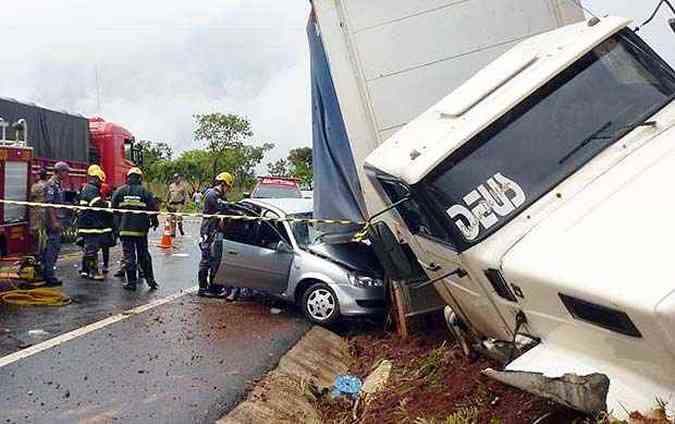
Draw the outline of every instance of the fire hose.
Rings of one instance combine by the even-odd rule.
[[[73,301],[59,290],[48,288],[35,288],[37,289],[24,290],[16,289],[2,293],[0,293],[0,301],[10,305],[21,306],[34,306],[57,307],[66,306]]]

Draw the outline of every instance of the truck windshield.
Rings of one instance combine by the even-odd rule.
[[[464,251],[489,236],[619,138],[628,129],[634,128],[672,100],[675,89],[675,73],[639,37],[625,29],[599,45],[468,142],[415,187],[413,191],[421,193],[435,209],[446,212],[441,219],[448,220],[449,242]]]

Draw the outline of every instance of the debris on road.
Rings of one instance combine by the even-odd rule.
[[[498,371],[491,369],[487,369],[482,372],[489,377],[501,382],[553,400],[574,409],[593,415],[599,414],[607,411],[607,397],[610,381],[606,375],[596,373],[585,376],[573,374],[566,374],[558,378],[551,378],[539,373],[511,371]]]
[[[362,392],[366,402],[369,402],[371,396],[375,395],[385,387],[389,380],[392,368],[392,362],[388,360],[382,360],[377,366],[375,370],[369,374],[365,380],[362,388]]]
[[[42,329],[33,329],[35,330],[30,330],[28,331],[28,335],[32,337],[44,337],[49,335],[50,333]]]
[[[332,390],[331,395],[333,399],[344,397],[355,399],[358,396],[361,390],[363,384],[360,378],[352,375],[340,375],[336,377],[334,385]]]

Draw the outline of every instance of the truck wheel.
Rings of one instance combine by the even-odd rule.
[[[453,310],[448,305],[444,309],[444,315],[447,327],[451,334],[453,336],[460,347],[464,355],[473,362],[476,358],[475,352],[472,349],[468,341],[465,333],[459,324],[459,319]]]
[[[319,325],[328,325],[337,321],[340,316],[340,309],[337,297],[330,287],[324,283],[315,283],[304,292],[302,298],[302,306],[303,312],[308,319],[312,322]]]

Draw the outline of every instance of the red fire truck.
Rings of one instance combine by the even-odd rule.
[[[56,161],[67,161],[73,169],[65,183],[66,199],[70,202],[87,180],[86,172],[89,164],[99,164],[107,174],[107,184],[113,189],[125,183],[126,173],[131,167],[142,165],[142,154],[132,134],[121,126],[106,121],[99,117],[88,119],[83,116],[49,110],[33,104],[20,103],[12,99],[0,98],[0,199],[28,201],[31,185],[41,167],[52,173]],[[0,256],[19,256],[29,251],[30,241],[28,226],[29,216],[25,207],[4,204],[0,211]]]

